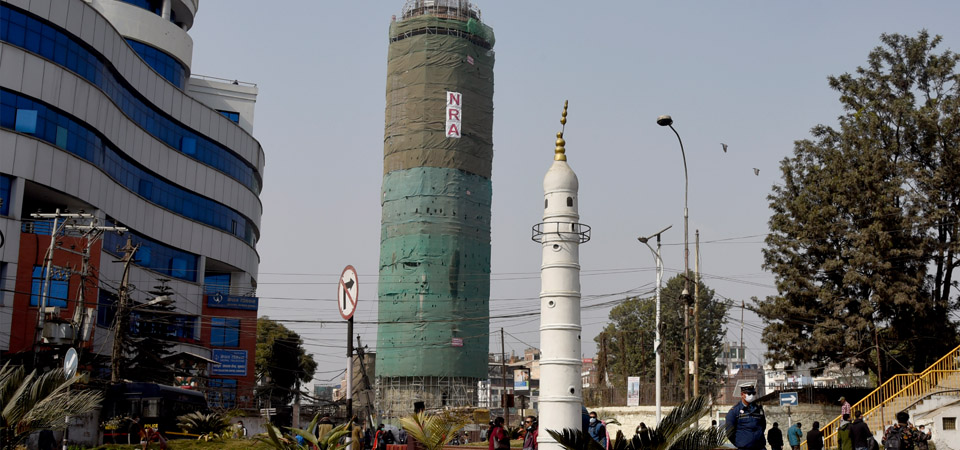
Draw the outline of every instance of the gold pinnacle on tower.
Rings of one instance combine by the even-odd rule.
[[[565,150],[565,142],[563,138],[563,133],[565,128],[567,113],[568,103],[565,99],[564,107],[561,118],[560,122],[562,126],[561,131],[557,133],[557,136],[555,152],[555,161],[566,161]]]

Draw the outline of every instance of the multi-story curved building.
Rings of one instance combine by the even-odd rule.
[[[114,316],[123,270],[120,247],[129,242],[138,247],[130,271],[130,334],[150,329],[174,344],[167,361],[178,369],[179,383],[209,390],[211,402],[240,407],[252,407],[257,300],[254,296],[259,260],[257,249],[262,206],[259,199],[265,154],[252,132],[257,86],[237,81],[191,76],[192,40],[188,33],[198,9],[198,0],[5,0],[0,3],[0,226],[4,239],[0,252],[0,347],[3,357],[41,366],[54,364],[68,345],[80,348],[82,369],[109,378]],[[174,308],[157,314],[141,306],[156,296],[148,292],[164,278],[173,291]],[[50,252],[51,214],[82,211],[92,217],[60,218],[71,222]],[[123,237],[111,231],[94,240],[80,225],[127,227]],[[80,255],[90,242],[92,251],[86,268]]]

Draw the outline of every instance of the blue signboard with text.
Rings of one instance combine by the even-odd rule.
[[[220,364],[211,365],[211,375],[234,376],[246,376],[247,372],[247,350],[238,350],[212,349],[212,359]]]
[[[222,293],[217,293],[215,294],[207,295],[207,306],[211,308],[216,308],[242,310],[250,310],[254,311],[258,310],[258,297],[253,297],[226,295]]]

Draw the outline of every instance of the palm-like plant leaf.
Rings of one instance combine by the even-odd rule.
[[[689,450],[712,449],[720,447],[726,440],[726,435],[725,430],[718,428],[710,428],[708,429],[696,429],[688,430],[679,436],[670,446],[670,450]]]
[[[408,432],[408,438],[411,437],[426,448],[426,450],[440,450],[466,425],[460,421],[453,418],[447,418],[422,412],[406,417],[400,418],[401,426]]]
[[[559,432],[554,430],[546,430],[553,439],[566,450],[605,450],[602,446],[588,435],[579,429],[571,429],[567,428]]]
[[[636,436],[629,440],[619,431],[611,444],[611,450],[707,450],[719,447],[727,440],[723,429],[700,429],[691,427],[710,409],[707,397],[700,396],[680,404],[661,420],[657,427],[649,429],[649,440],[644,442]],[[580,429],[565,429],[559,432],[552,430],[546,430],[565,450],[604,450],[600,445]]]
[[[102,400],[102,393],[88,390],[75,392],[70,392],[70,387],[76,379],[66,379],[62,368],[37,376],[35,372],[25,375],[22,367],[11,367],[7,364],[0,368],[0,408],[0,433],[4,440],[0,445],[10,446],[22,441],[32,431],[43,428],[62,429],[65,425],[65,416],[80,415],[95,409]]]

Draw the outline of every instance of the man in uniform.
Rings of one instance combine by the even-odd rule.
[[[726,423],[728,437],[731,443],[740,450],[759,450],[765,447],[764,433],[766,425],[766,419],[762,406],[757,403],[757,394],[754,385],[743,385],[741,389],[741,400],[730,409],[726,416]]]

